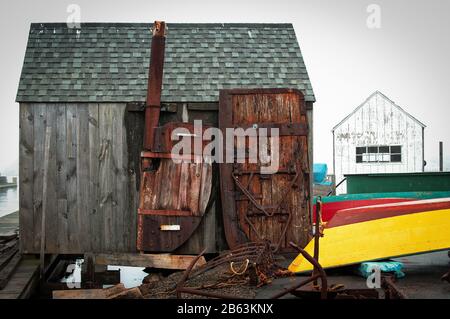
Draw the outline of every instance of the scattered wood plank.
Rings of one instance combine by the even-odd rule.
[[[144,267],[179,270],[185,270],[196,256],[188,255],[159,254],[97,254],[95,258],[96,264],[103,265],[131,266],[138,267]],[[202,256],[196,264],[196,267],[200,266],[206,263],[206,259]]]
[[[128,289],[113,295],[108,296],[107,299],[143,299],[143,296],[139,288],[137,287],[129,289]]]
[[[125,290],[127,290],[126,289],[123,283],[120,283],[116,285],[115,286],[104,289],[105,291],[106,289],[106,294],[109,296],[115,295]]]
[[[53,291],[53,299],[106,299],[106,293],[104,289],[72,289],[70,290],[57,290]]]
[[[61,290],[57,290],[53,291],[53,299],[107,299],[111,297],[120,296],[121,293],[127,291],[123,283],[119,284],[109,288],[103,289],[79,289]],[[130,293],[133,294],[134,292]]]
[[[40,288],[40,296],[43,296],[44,298],[48,297],[52,297],[54,291],[59,291],[68,290],[72,291],[74,290],[78,290],[82,289],[83,290],[102,289],[102,285],[88,285],[82,282],[77,284],[80,284],[76,286],[71,286],[75,284],[71,283],[63,282],[44,282],[46,283],[41,283]]]

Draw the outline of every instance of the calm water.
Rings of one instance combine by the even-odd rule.
[[[1,217],[10,213],[17,211],[19,207],[19,200],[18,193],[19,195],[18,189],[17,187],[13,188],[12,187],[10,188],[0,188],[0,217]]]

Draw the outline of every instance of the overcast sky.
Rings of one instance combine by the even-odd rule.
[[[314,161],[327,163],[332,167],[332,127],[366,99],[374,90],[379,90],[425,124],[425,158],[428,163],[427,170],[436,170],[438,166],[438,140],[444,141],[445,169],[450,170],[450,114],[449,108],[450,70],[450,0],[417,1],[405,0],[368,1],[364,0],[301,0],[215,1],[211,0],[197,1],[165,0],[161,1],[143,0],[111,1],[51,0],[2,0],[0,4],[0,38],[2,42],[0,53],[0,115],[0,170],[17,160],[19,135],[18,120],[18,105],[15,98],[26,45],[30,22],[67,22],[67,8],[69,4],[78,4],[81,9],[81,22],[152,22],[157,19],[172,22],[273,22],[293,23],[311,80],[317,101],[314,106]],[[367,21],[370,14],[367,10],[370,4],[377,4],[381,10],[380,28],[368,28]]]

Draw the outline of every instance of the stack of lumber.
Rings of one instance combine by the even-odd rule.
[[[21,255],[19,251],[19,241],[17,233],[13,232],[14,233],[1,234],[0,237],[0,290],[4,289],[19,264],[21,260]]]

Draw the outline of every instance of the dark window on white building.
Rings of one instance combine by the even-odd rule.
[[[382,145],[384,146],[372,146],[356,147],[356,163],[383,163],[383,162],[387,163],[389,162],[394,163],[402,161],[401,146],[397,145],[392,146],[388,146]]]

